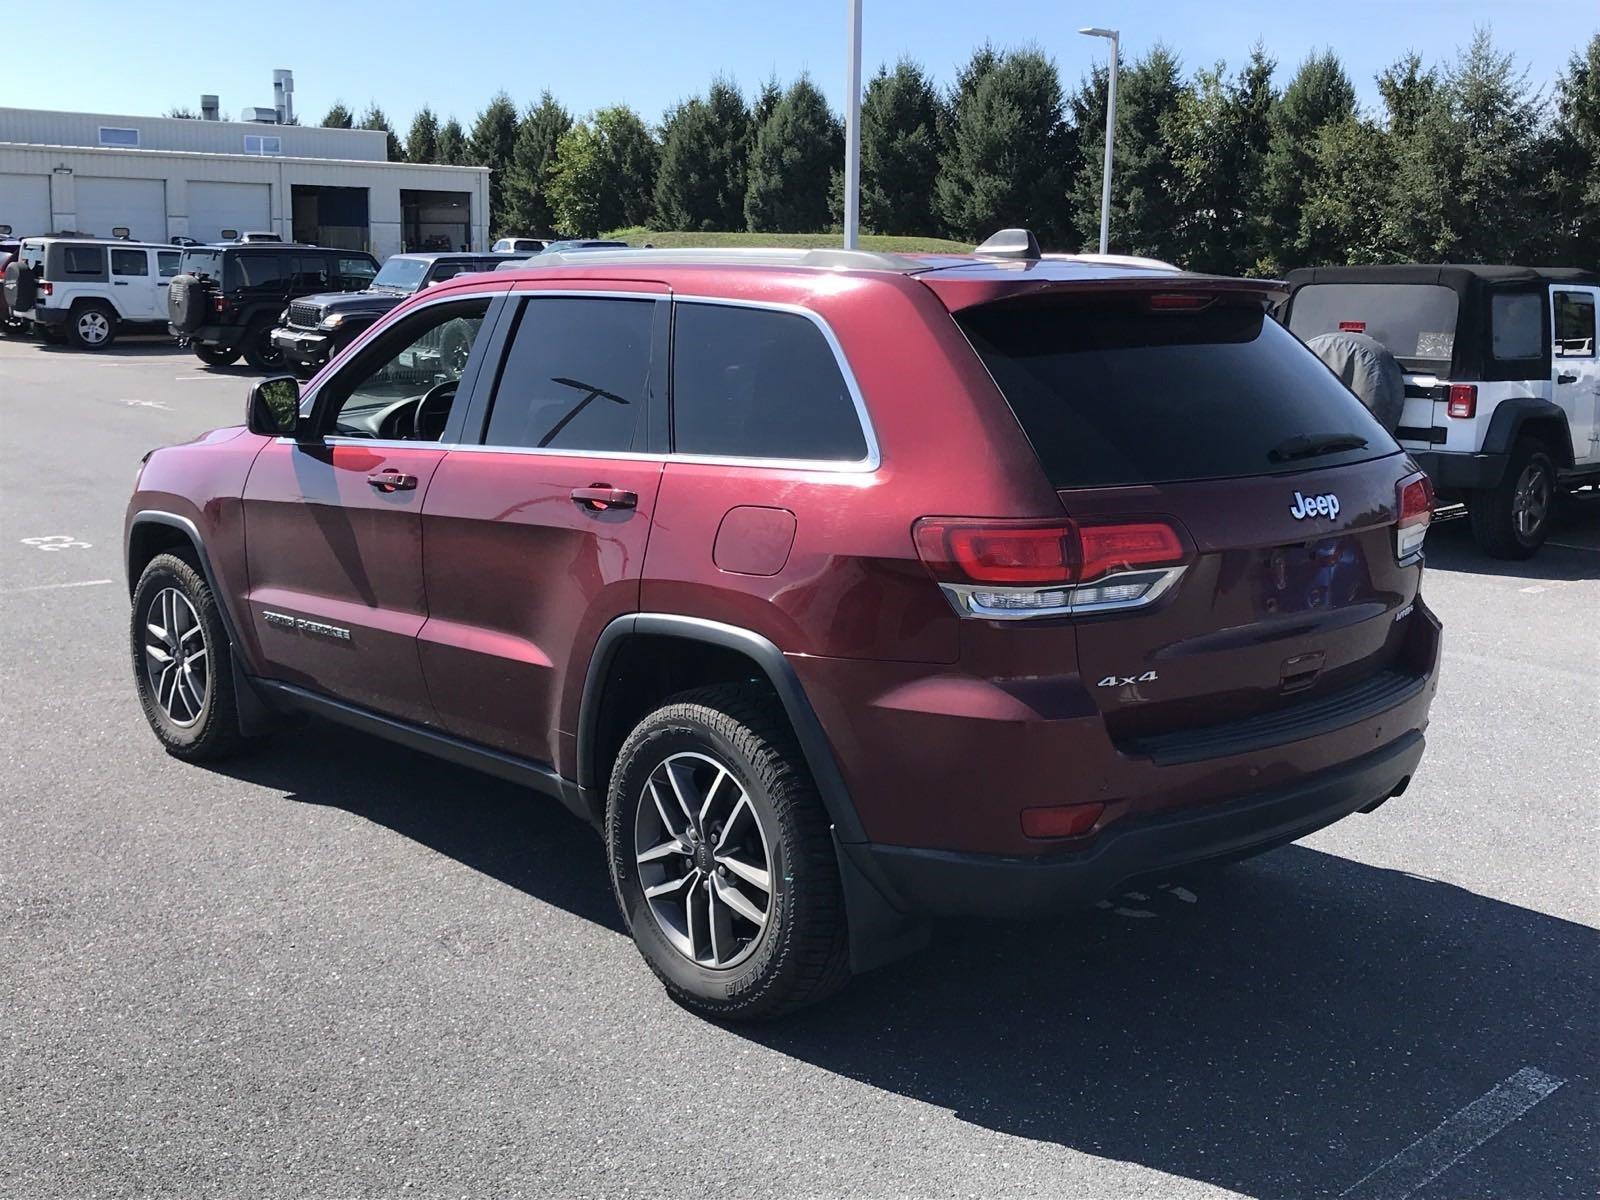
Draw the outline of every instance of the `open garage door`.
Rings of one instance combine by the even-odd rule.
[[[270,215],[270,185],[265,183],[216,182],[190,180],[187,186],[189,235],[203,242],[222,241],[222,230],[227,229],[243,232],[272,230]]]
[[[110,236],[113,228],[123,226],[128,227],[132,241],[163,242],[168,239],[164,181],[120,178],[101,178],[78,176],[75,181],[77,230],[102,237]]]
[[[13,236],[22,237],[35,236],[52,232],[49,177],[45,175],[32,175],[0,173],[0,225],[10,225]]]

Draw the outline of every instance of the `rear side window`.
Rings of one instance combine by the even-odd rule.
[[[1456,291],[1438,284],[1310,284],[1294,292],[1287,326],[1304,342],[1328,332],[1343,331],[1364,334],[1382,343],[1403,365],[1417,369],[1446,371],[1452,361],[1459,303]]]
[[[143,250],[130,250],[112,249],[111,254],[111,271],[114,276],[147,276],[149,272],[149,259],[148,252]]]
[[[62,247],[62,271],[64,276],[98,276],[106,271],[106,257],[104,248],[96,246],[79,246],[69,245]]]
[[[230,263],[228,286],[245,289],[281,291],[285,282],[286,264],[282,255],[270,254],[242,254],[234,256]]]
[[[181,253],[174,251],[159,251],[158,256],[158,272],[161,278],[170,278],[176,276],[180,269]]]
[[[654,301],[563,297],[529,298],[520,312],[495,393],[486,439],[490,445],[558,450],[625,451],[643,448],[645,436],[645,410],[649,392]]]
[[[1542,292],[1497,291],[1492,294],[1490,306],[1493,357],[1499,360],[1537,360],[1543,358],[1543,317],[1545,300]]]
[[[858,462],[868,457],[866,437],[850,391],[831,346],[817,325],[800,314],[755,308],[681,302],[675,306],[673,352],[673,448],[678,453],[750,458]]]
[[[1113,304],[1100,297],[1092,305],[990,306],[958,314],[958,321],[984,362],[1033,445],[1055,488],[1114,486],[1288,472],[1354,462],[1394,452],[1398,446],[1350,392],[1296,338],[1256,308],[1218,305],[1197,313],[1149,313],[1133,302]]]

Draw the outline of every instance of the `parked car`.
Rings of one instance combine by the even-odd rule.
[[[836,250],[585,253],[517,274],[463,276],[409,298],[307,389],[282,376],[252,389],[246,426],[148,455],[126,513],[135,686],[154,735],[180,759],[219,758],[287,713],[314,713],[550,793],[604,834],[615,896],[641,953],[675,998],[725,1019],[769,1016],[825,996],[849,975],[919,945],[930,915],[1047,913],[1099,898],[1140,877],[1266,850],[1402,793],[1418,768],[1437,669],[1441,627],[1419,594],[1430,502],[1426,477],[1341,384],[1264,310],[1280,285],[1039,256],[1031,235],[965,256],[911,257]],[[450,328],[469,342],[457,360],[432,352]]]
[[[624,241],[597,239],[569,239],[547,242],[542,252],[560,253],[578,250],[603,249],[628,249],[630,244]]]
[[[367,290],[307,296],[291,302],[271,337],[285,363],[299,373],[311,373],[348,345],[373,322],[415,292],[464,273],[491,271],[506,261],[525,261],[529,252],[510,252],[493,254],[433,253],[400,254],[386,260]]]
[[[0,287],[0,329],[8,333],[20,332],[26,329],[27,323],[12,315],[5,290]],[[17,258],[22,239],[3,235],[0,239],[0,277],[4,276],[5,269]]]
[[[273,243],[282,243],[283,239],[278,233],[267,231],[244,231],[234,240],[242,244]]]
[[[184,248],[180,271],[169,292],[169,329],[205,363],[216,366],[230,365],[242,354],[251,366],[266,370],[282,364],[282,351],[272,340],[272,330],[288,303],[300,297],[338,291],[360,291],[369,287],[379,271],[374,257],[362,252],[286,243],[262,243]]]
[[[549,244],[546,239],[523,237],[509,237],[497,240],[491,248],[491,252],[497,254],[533,254],[542,251]]]
[[[120,333],[159,332],[165,327],[166,297],[170,282],[177,274],[181,251],[171,246],[104,238],[53,237],[23,238],[14,261],[5,269],[5,301],[12,317],[25,322],[49,341],[67,340],[84,350],[101,350],[111,345]]]
[[[1478,545],[1495,557],[1518,559],[1532,555],[1547,538],[1552,503],[1558,491],[1600,483],[1600,360],[1596,354],[1596,310],[1600,303],[1600,272],[1570,268],[1398,265],[1293,270],[1283,320],[1304,341],[1339,330],[1376,339],[1396,360],[1404,378],[1404,405],[1395,434],[1430,477],[1442,499],[1465,501]]]

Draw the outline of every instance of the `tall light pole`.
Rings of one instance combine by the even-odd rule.
[[[847,0],[847,99],[846,106],[843,245],[846,249],[858,248],[861,132],[861,52],[862,0]]]
[[[1100,228],[1099,253],[1108,254],[1110,205],[1116,106],[1116,94],[1119,54],[1119,31],[1095,27],[1086,27],[1079,30],[1082,35],[1108,39],[1110,43],[1110,54]]]

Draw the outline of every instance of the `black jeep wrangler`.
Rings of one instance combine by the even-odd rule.
[[[202,362],[218,366],[230,365],[242,354],[250,365],[263,371],[281,366],[281,350],[272,342],[271,332],[288,303],[299,297],[337,291],[359,291],[368,287],[379,272],[376,260],[365,252],[283,243],[250,243],[185,247],[178,275],[168,288],[169,330],[183,344],[191,345]]]
[[[302,297],[291,302],[271,337],[282,362],[301,375],[312,373],[354,340],[364,330],[414,292],[464,273],[492,271],[501,263],[525,260],[531,252],[495,253],[432,252],[398,254],[387,259],[367,289],[359,292],[338,291]]]

